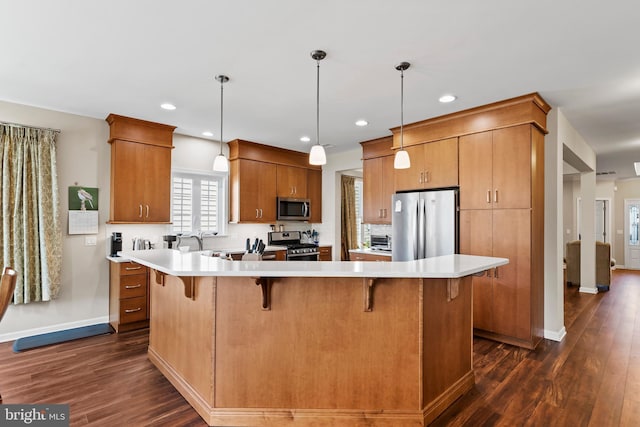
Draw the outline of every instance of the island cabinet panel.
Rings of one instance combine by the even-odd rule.
[[[107,119],[110,125],[111,163],[110,223],[170,223],[171,167],[172,134],[175,127],[110,114]]]
[[[543,331],[543,257],[544,173],[543,169],[544,147],[544,137],[541,131],[533,125],[526,124],[464,136],[460,138],[460,252],[464,254],[483,255],[509,258],[510,264],[496,269],[487,276],[473,278],[474,302],[474,328],[477,335],[528,348],[535,348],[541,339]]]
[[[458,186],[458,137],[438,141],[406,147],[405,148],[409,155],[412,166],[408,169],[401,169],[395,170],[395,191],[401,191],[418,190]]]
[[[277,197],[303,198],[307,198],[307,169],[282,165],[277,165]]]
[[[238,159],[230,161],[230,169],[231,191],[230,197],[231,205],[230,222],[265,222],[270,223],[276,221],[276,165],[274,164],[251,160]]]
[[[356,427],[426,426],[473,385],[472,357],[471,278],[451,279],[327,277],[293,277],[275,278],[235,277],[178,277],[152,272],[149,358],[173,384],[210,426],[333,426]],[[263,291],[269,289],[269,304],[263,308]],[[371,300],[365,298],[371,284]]]

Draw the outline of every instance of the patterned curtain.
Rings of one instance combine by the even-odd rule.
[[[59,220],[59,198],[56,167],[55,131],[6,125],[0,125],[0,192],[2,215],[0,226],[0,235],[2,239],[2,265],[14,268],[18,274],[14,300],[15,304],[50,300],[57,297],[60,285],[61,259],[61,247],[62,241]]]
[[[353,249],[357,248],[356,212],[355,199],[355,178],[351,176],[342,175],[341,180],[342,189],[341,218],[341,260],[349,261],[349,249]]]

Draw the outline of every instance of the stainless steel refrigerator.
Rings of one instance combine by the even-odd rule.
[[[459,253],[458,236],[459,223],[458,216],[458,190],[436,190],[429,191],[394,194],[392,202],[392,261],[405,261],[450,254]]]

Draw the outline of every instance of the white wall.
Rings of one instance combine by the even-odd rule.
[[[60,219],[62,223],[63,239],[61,286],[59,297],[54,301],[10,306],[0,325],[0,342],[37,333],[108,322],[108,264],[105,258],[106,247],[104,229],[109,210],[109,165],[108,124],[103,120],[90,118],[15,104],[0,101],[0,117],[2,121],[62,130],[57,139],[57,164],[61,206]],[[100,225],[97,246],[85,246],[85,236],[79,235],[67,236],[68,206],[68,186],[81,185],[99,188],[99,215]]]

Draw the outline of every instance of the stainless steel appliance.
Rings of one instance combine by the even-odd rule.
[[[371,250],[392,251],[391,240],[391,236],[387,235],[371,235]]]
[[[398,193],[393,196],[392,209],[392,234],[394,238],[392,249],[392,261],[405,261],[457,253],[459,252],[458,233],[459,226],[458,211],[458,190],[440,190],[406,193]]]
[[[318,248],[315,244],[305,243],[301,243],[301,231],[289,231],[287,232],[268,232],[268,241],[269,245],[279,246],[283,246],[287,247],[286,258],[287,261],[319,261],[319,252]]]
[[[277,220],[295,220],[308,221],[310,218],[310,199],[287,198],[277,197]]]

